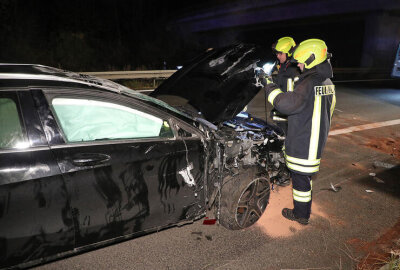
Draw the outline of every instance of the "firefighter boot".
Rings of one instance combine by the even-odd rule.
[[[299,223],[303,225],[308,225],[309,221],[308,219],[304,218],[296,218],[293,212],[293,209],[284,208],[282,211],[282,216],[286,218],[293,221],[297,221]]]

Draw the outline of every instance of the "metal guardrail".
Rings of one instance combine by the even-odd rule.
[[[81,72],[84,74],[90,75],[106,79],[114,80],[121,79],[164,79],[169,77],[178,70],[147,70],[145,71],[119,71],[97,72]],[[391,70],[385,69],[358,68],[334,68],[333,70],[334,74],[363,74],[367,73],[380,74],[390,74]]]
[[[155,79],[165,79],[169,77],[178,70],[147,70],[145,71],[119,71],[97,72],[81,72],[84,74],[90,75],[106,79],[114,80],[123,79],[153,79],[153,88],[149,89],[135,89],[136,91],[145,93],[152,92],[156,86]],[[390,74],[390,70],[386,69],[356,68],[334,68],[333,70],[334,74],[339,74],[340,77],[345,77],[344,79],[334,79],[333,82],[335,83],[348,82],[356,82],[379,81],[383,81],[394,80],[386,78],[368,79],[363,78],[364,75],[369,73],[381,75],[382,74]],[[356,75],[357,73],[357,77],[351,79],[346,77]]]

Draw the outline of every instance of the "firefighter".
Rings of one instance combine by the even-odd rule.
[[[276,56],[279,62],[276,66],[276,70],[273,72],[277,74],[273,78],[273,82],[277,84],[282,91],[286,92],[293,91],[294,87],[294,82],[298,80],[300,72],[299,71],[295,64],[290,62],[290,58],[292,54],[292,50],[296,45],[294,40],[290,37],[282,37],[272,45],[272,50]],[[271,112],[272,118],[275,122],[283,131],[286,136],[288,127],[287,116],[281,113],[274,108]]]
[[[274,75],[272,76],[274,83],[276,83],[282,91],[286,92],[289,91],[293,91],[294,87],[294,82],[298,80],[300,72],[296,64],[289,62],[292,55],[292,51],[296,44],[292,37],[283,37],[278,40],[272,45],[272,52],[276,55],[277,61],[276,69],[273,73]],[[286,136],[288,128],[288,123],[287,116],[281,113],[277,110],[274,107],[271,111],[271,117],[278,127],[283,131]],[[276,184],[282,186],[286,186],[290,184],[289,171],[284,167],[284,172],[281,176],[277,178]]]
[[[311,212],[312,194],[312,185],[311,176],[318,172],[322,153],[325,146],[336,101],[335,92],[335,87],[330,79],[333,75],[326,44],[321,39],[310,39],[302,42],[294,49],[292,61],[296,63],[302,72],[293,92],[284,92],[268,77],[262,79],[268,100],[277,110],[288,116],[288,131],[285,142],[285,162],[292,176],[294,209],[283,208],[282,215],[286,218],[304,225],[308,224]]]

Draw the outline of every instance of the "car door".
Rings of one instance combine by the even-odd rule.
[[[49,148],[29,91],[6,91],[0,89],[0,268],[37,260],[45,259],[70,250],[74,249],[74,231],[67,191],[57,163]]]
[[[201,208],[199,208],[201,183],[203,176],[203,165],[200,161],[202,156],[192,153],[202,153],[199,136],[196,140],[178,138],[172,125],[173,121],[170,116],[149,106],[119,94],[92,90],[67,89],[63,91],[44,90],[45,98],[41,92],[35,92],[38,99],[46,99],[49,105],[40,109],[42,121],[58,127],[57,131],[47,135],[64,177],[68,191],[71,195],[71,206],[75,229],[76,247],[81,247],[95,243],[132,235],[147,230],[167,226],[197,215]]]

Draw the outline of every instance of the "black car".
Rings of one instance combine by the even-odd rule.
[[[270,179],[283,176],[283,157],[281,151],[284,138],[276,127],[240,112],[260,89],[252,80],[257,60],[254,46],[237,45],[220,50],[211,50],[176,73],[152,94],[172,103],[174,107],[160,100],[136,92],[113,82],[40,65],[0,64],[0,268],[27,267],[169,227],[205,217],[216,218],[220,224],[231,229],[245,228],[255,223],[264,211],[268,203],[270,191]]]

